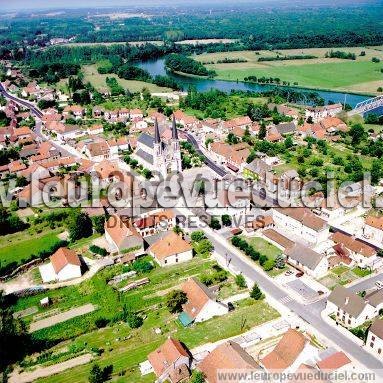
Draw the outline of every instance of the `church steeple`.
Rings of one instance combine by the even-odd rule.
[[[157,118],[155,118],[154,126],[155,134],[155,142],[156,144],[160,144],[161,140],[160,138],[160,134],[158,124]]]
[[[176,124],[176,120],[174,115],[173,113],[172,122],[172,139],[174,140],[178,140],[178,134]]]

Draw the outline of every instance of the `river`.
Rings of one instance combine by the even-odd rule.
[[[186,90],[191,85],[195,87],[198,91],[206,91],[212,88],[215,88],[225,92],[229,92],[233,90],[264,92],[273,88],[273,85],[264,85],[230,81],[199,78],[184,76],[167,72],[164,65],[164,59],[159,59],[151,61],[140,62],[138,66],[148,71],[152,76],[161,75],[167,75],[175,79]],[[353,107],[358,103],[371,97],[364,95],[360,95],[340,92],[319,90],[314,90],[296,87],[291,88],[298,91],[314,92],[324,99],[327,104],[330,101],[343,103],[345,102]]]

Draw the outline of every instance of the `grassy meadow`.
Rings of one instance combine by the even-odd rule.
[[[198,55],[193,58],[204,63],[208,68],[216,70],[218,79],[237,81],[252,75],[259,77],[277,77],[292,84],[296,83],[303,87],[328,89],[335,90],[376,94],[378,86],[383,86],[383,75],[381,71],[383,67],[383,53],[378,47],[372,48],[344,48],[332,48],[333,51],[339,50],[356,54],[356,60],[349,60],[334,58],[325,58],[325,54],[331,49],[325,48],[318,48],[255,52],[251,51],[225,52]],[[267,61],[257,61],[262,57],[275,57],[280,56],[305,55],[313,55],[318,57],[314,59],[306,59]],[[216,63],[226,58],[233,59],[243,59],[248,61],[237,63]],[[381,63],[374,63],[370,60],[374,57],[381,58]],[[360,56],[361,51],[365,51],[365,56]]]

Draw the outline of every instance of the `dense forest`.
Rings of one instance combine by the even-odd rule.
[[[383,43],[383,26],[382,19],[383,5],[379,3],[353,5],[323,6],[298,6],[293,9],[276,4],[271,7],[252,5],[239,5],[229,8],[225,5],[213,6],[213,10],[207,7],[171,8],[142,9],[142,14],[148,13],[150,17],[111,18],[106,15],[102,17],[94,17],[95,10],[78,11],[70,9],[60,13],[60,17],[53,17],[43,13],[33,15],[33,19],[28,12],[0,20],[0,56],[10,55],[17,58],[24,55],[26,47],[43,47],[49,45],[51,38],[64,38],[76,42],[95,42],[149,41],[151,40],[173,42],[188,39],[223,38],[236,39],[248,49],[272,49],[295,48],[376,45]]]

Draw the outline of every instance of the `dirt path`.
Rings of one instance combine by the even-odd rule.
[[[61,363],[46,367],[39,367],[32,371],[25,372],[19,373],[14,371],[11,375],[9,379],[9,383],[23,383],[32,382],[38,379],[56,374],[68,369],[81,365],[89,363],[93,359],[92,355],[88,353]]]
[[[87,314],[92,312],[97,308],[92,304],[88,304],[66,311],[62,313],[45,318],[31,323],[29,330],[30,333],[45,328],[50,327],[56,324],[66,321],[75,317]]]

